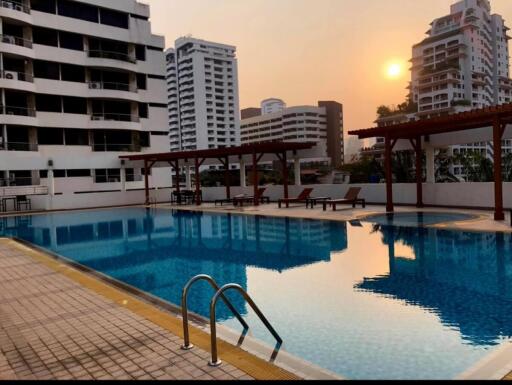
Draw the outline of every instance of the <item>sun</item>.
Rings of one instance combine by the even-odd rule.
[[[398,63],[392,63],[388,65],[386,73],[387,73],[388,78],[393,79],[395,79],[401,76],[402,72],[402,65]]]

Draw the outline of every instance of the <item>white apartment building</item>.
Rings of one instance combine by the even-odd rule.
[[[509,76],[509,64],[508,29],[500,15],[492,14],[489,0],[462,0],[452,5],[450,14],[432,21],[430,29],[427,33],[428,37],[413,47],[411,93],[412,100],[418,104],[417,119],[459,112],[466,110],[512,102],[512,82]],[[490,158],[494,155],[491,143],[480,142],[471,145],[455,146],[451,148],[454,153],[470,149],[479,151]],[[507,140],[503,142],[505,152],[512,152],[512,142]],[[463,171],[460,165],[454,168],[455,175],[461,175]]]
[[[343,108],[341,104],[334,102],[319,102],[319,106],[299,106],[284,108],[277,112],[264,114],[262,105],[262,114],[241,120],[241,144],[247,144],[267,142],[313,142],[318,144],[314,152],[316,157],[304,160],[310,162],[323,162],[331,164],[342,164],[344,160],[343,115]]]
[[[101,191],[139,190],[144,185],[141,169],[134,169],[120,161],[119,156],[137,153],[168,152],[167,108],[166,104],[164,38],[151,34],[149,6],[130,0],[23,0],[19,2],[4,0],[0,2],[0,185],[14,186],[27,185],[48,185],[51,194],[84,194]],[[166,169],[155,169],[151,178],[152,186],[161,187],[170,186],[170,171]]]
[[[166,50],[167,72],[167,88],[169,134],[171,151],[185,151],[218,148],[231,147],[240,145],[240,122],[239,107],[238,66],[236,56],[236,47],[228,45],[210,42],[189,37],[183,37],[176,40],[175,47]]]

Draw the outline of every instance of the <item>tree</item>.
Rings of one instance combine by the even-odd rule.
[[[377,108],[377,113],[380,118],[386,117],[392,115],[393,112],[392,111],[390,107],[383,105],[382,105]]]

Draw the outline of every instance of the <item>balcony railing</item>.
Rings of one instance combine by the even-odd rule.
[[[110,51],[96,50],[89,50],[88,53],[89,57],[94,58],[111,59],[116,60],[123,61],[135,64],[136,63],[136,59],[129,55],[121,52]]]
[[[37,152],[38,150],[38,144],[36,143],[14,142],[1,143],[1,140],[0,142],[0,152],[1,150],[14,151],[26,151]]]
[[[0,35],[1,42],[3,43],[15,45],[20,46],[27,48],[32,48],[33,43],[29,40],[20,37],[9,35]]]
[[[96,152],[140,152],[143,146],[139,145],[129,144],[114,144],[101,143],[97,144],[93,144],[93,151]]]
[[[32,186],[36,185],[33,182],[33,178],[29,177],[13,177],[15,178],[5,179],[0,179],[0,187],[19,186]]]
[[[15,115],[22,116],[35,117],[36,115],[36,110],[34,109],[24,107],[10,106],[4,106],[0,105],[0,113],[6,115]]]
[[[29,6],[19,2],[13,1],[2,0],[1,2],[0,0],[0,7],[14,10],[22,12],[29,14],[31,13],[31,9]]]
[[[15,80],[28,82],[32,83],[34,82],[34,78],[32,74],[14,71],[4,70],[5,71],[0,71],[0,78],[6,79],[9,80]]]
[[[124,91],[129,92],[137,92],[137,87],[133,85],[125,83],[109,82],[89,82],[89,89],[108,90]]]
[[[112,121],[133,122],[140,122],[140,118],[138,116],[129,114],[107,113],[95,113],[91,115],[91,120],[98,121]]]

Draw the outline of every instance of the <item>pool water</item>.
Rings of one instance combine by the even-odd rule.
[[[247,290],[283,338],[285,349],[292,354],[351,379],[450,379],[471,367],[501,344],[512,340],[512,240],[510,235],[456,231],[414,226],[401,226],[372,222],[342,222],[199,213],[137,208],[120,209],[0,218],[0,235],[19,237],[178,305],[182,289],[189,279],[198,274],[210,274],[221,284],[238,283]],[[249,307],[234,293],[228,293],[233,303],[248,322],[255,337],[273,346],[273,339]],[[204,283],[200,283],[190,292],[189,303],[191,311],[207,316],[212,290]],[[223,304],[218,303],[219,322],[236,330],[242,329]]]

